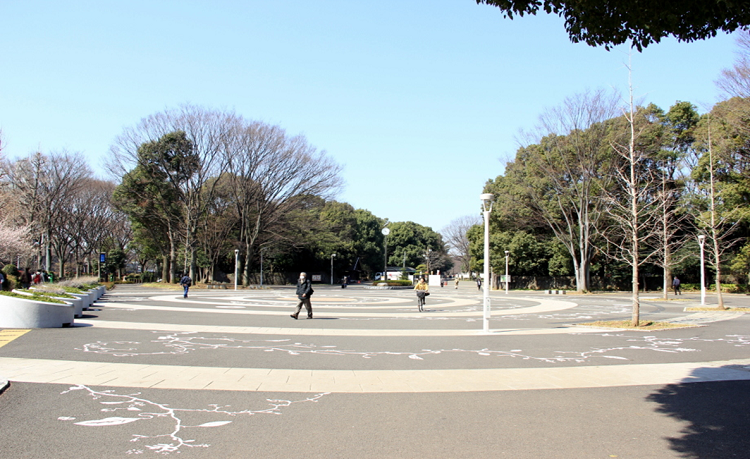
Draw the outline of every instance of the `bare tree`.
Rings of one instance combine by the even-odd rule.
[[[467,215],[453,220],[442,230],[442,234],[445,240],[447,245],[452,253],[461,264],[461,268],[463,272],[469,272],[471,266],[470,243],[467,234],[470,228],[481,223],[481,218],[477,215]]]
[[[615,138],[609,141],[612,148],[621,159],[615,163],[615,188],[605,187],[608,191],[604,198],[606,215],[614,222],[600,232],[610,248],[606,254],[631,266],[632,304],[632,313],[631,322],[636,328],[640,323],[639,268],[655,255],[656,250],[647,251],[646,241],[655,237],[660,214],[659,207],[655,205],[655,164],[652,149],[660,149],[662,141],[653,141],[659,135],[643,136],[648,127],[662,128],[659,123],[654,123],[648,118],[649,110],[636,108],[634,101],[631,74],[629,68],[629,95],[627,107],[623,112],[626,135],[621,138]]]
[[[229,145],[228,135],[241,119],[232,112],[210,110],[190,105],[184,105],[176,109],[164,111],[145,118],[134,127],[126,129],[111,148],[110,169],[121,177],[137,165],[139,160],[138,149],[147,142],[155,142],[168,134],[176,132],[184,132],[192,145],[193,151],[197,158],[196,168],[188,175],[178,180],[169,179],[169,183],[175,188],[182,208],[182,228],[170,228],[170,238],[181,231],[188,255],[185,270],[189,269],[191,276],[195,279],[197,238],[202,219],[206,218],[208,208],[211,203],[216,182],[209,179],[220,176],[226,166],[224,149]],[[176,281],[174,248],[171,256],[170,281]]]
[[[738,178],[746,174],[747,150],[750,143],[750,131],[747,126],[746,121],[750,111],[750,103],[745,99],[733,99],[716,105],[703,119],[699,129],[697,150],[702,153],[698,165],[693,173],[698,185],[696,221],[699,231],[705,232],[706,240],[710,248],[708,261],[715,271],[715,281],[718,309],[725,309],[721,288],[722,263],[726,252],[740,240],[734,236],[740,222],[748,217],[743,191],[738,186]]]
[[[605,181],[609,176],[609,155],[607,151],[607,125],[605,121],[615,116],[617,107],[617,95],[600,90],[565,99],[561,106],[548,111],[540,117],[539,133],[539,144],[526,147],[527,154],[523,155],[524,162],[515,164],[516,175],[515,188],[523,190],[524,202],[533,210],[533,215],[552,230],[557,238],[567,249],[573,261],[578,291],[589,290],[591,261],[596,251],[594,240],[602,223],[604,202],[599,197],[606,185]]]
[[[324,151],[318,152],[303,136],[288,137],[282,128],[258,122],[235,126],[239,130],[234,132],[225,151],[233,198],[237,208],[240,230],[240,250],[243,255],[243,284],[247,285],[250,281],[251,265],[260,246],[274,240],[284,240],[286,232],[284,226],[286,216],[303,202],[296,197],[307,195],[330,196],[340,185],[339,173],[341,168],[329,158]]]
[[[688,102],[677,102],[662,118],[668,140],[661,151],[656,154],[656,169],[658,188],[655,192],[653,204],[659,208],[657,229],[650,240],[646,241],[649,247],[654,250],[653,263],[663,269],[662,297],[667,300],[673,280],[672,267],[692,255],[687,252],[677,255],[690,238],[691,216],[679,202],[684,195],[689,176],[689,170],[684,167],[691,156],[694,140],[694,130],[699,118],[694,106]]]
[[[51,248],[55,243],[63,243],[56,239],[59,226],[55,220],[63,211],[66,202],[83,186],[84,180],[90,176],[91,172],[81,154],[64,152],[47,155],[35,153],[10,165],[7,170],[11,189],[20,204],[18,217],[20,224],[29,226],[34,234],[39,248],[44,250],[45,266],[46,270],[51,270]]]
[[[736,43],[739,49],[737,52],[737,58],[732,68],[722,70],[720,78],[715,83],[725,98],[738,97],[750,97],[750,31],[746,30],[742,30],[738,32]]]
[[[15,262],[19,258],[27,259],[33,254],[33,246],[30,239],[30,232],[28,227],[22,226],[17,226],[8,221],[0,221],[0,264],[6,264]]]

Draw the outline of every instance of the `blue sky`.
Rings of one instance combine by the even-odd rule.
[[[79,151],[87,157],[96,175],[107,176],[102,161],[115,137],[145,116],[185,103],[232,110],[245,117],[283,126],[289,134],[304,134],[310,142],[343,165],[346,186],[336,198],[392,221],[414,221],[439,231],[455,218],[479,212],[483,183],[503,172],[503,162],[514,157],[519,129],[531,130],[542,111],[590,88],[627,89],[627,47],[606,50],[569,42],[560,17],[545,15],[507,20],[497,9],[468,0],[385,0],[377,2],[354,0],[139,1],[26,1],[0,4],[0,124],[6,145],[5,156],[15,159],[36,151]],[[703,111],[719,100],[713,80],[734,61],[734,36],[721,34],[711,40],[680,44],[670,38],[632,57],[635,96],[666,109],[680,99],[692,102]]]

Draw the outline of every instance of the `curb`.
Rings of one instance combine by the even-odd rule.
[[[2,394],[9,386],[10,385],[8,380],[0,380],[0,394]]]

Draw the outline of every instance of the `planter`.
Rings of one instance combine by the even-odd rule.
[[[59,304],[49,303],[1,295],[0,296],[0,328],[55,328],[73,325],[75,312],[73,303]]]
[[[83,309],[86,310],[92,305],[95,300],[95,294],[91,292],[87,293],[68,293],[71,295],[77,297],[81,299],[83,304]]]
[[[53,298],[70,303],[74,306],[74,317],[78,318],[82,317],[83,304],[83,300],[80,298],[63,298],[53,297]]]
[[[56,297],[53,293],[44,292],[52,298],[70,303],[74,306],[74,317],[78,318],[82,317],[82,311],[84,308],[84,303],[81,298],[71,294],[70,296],[74,296],[74,298]],[[14,290],[14,293],[28,295],[28,293],[21,291]]]

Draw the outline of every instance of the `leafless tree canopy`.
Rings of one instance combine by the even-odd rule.
[[[470,270],[470,242],[467,235],[470,228],[481,223],[481,218],[477,215],[468,215],[453,220],[441,232],[452,254],[460,261],[462,271],[467,272]]]
[[[249,282],[251,266],[260,247],[269,242],[283,240],[288,232],[284,221],[301,200],[295,198],[306,195],[331,197],[340,187],[340,167],[329,158],[324,151],[319,151],[302,136],[289,136],[282,128],[255,121],[249,121],[231,112],[210,110],[192,105],[186,105],[149,116],[133,127],[126,129],[111,148],[111,170],[122,177],[139,165],[139,148],[147,142],[156,142],[175,132],[183,132],[190,143],[191,153],[196,157],[197,167],[179,181],[167,178],[171,196],[176,197],[177,205],[160,210],[161,221],[169,237],[170,252],[168,261],[172,280],[176,272],[176,248],[181,245],[187,249],[184,270],[190,269],[191,276],[196,277],[196,251],[199,247],[214,260],[230,247],[209,233],[213,229],[227,235],[236,228],[240,236],[233,246],[242,253],[244,282]],[[163,199],[153,199],[143,196],[158,205]]]
[[[736,42],[738,47],[737,58],[732,68],[722,70],[720,78],[715,83],[725,98],[738,97],[750,97],[750,31],[746,30],[741,30],[738,34]]]
[[[94,180],[85,160],[80,154],[63,151],[47,154],[39,152],[14,162],[3,162],[0,183],[0,193],[13,199],[4,199],[3,216],[5,226],[13,231],[21,230],[26,233],[28,242],[32,243],[37,256],[37,262],[44,260],[42,267],[49,269],[53,256],[57,259],[60,275],[64,272],[65,261],[75,258],[79,261],[92,255],[96,245],[101,246],[101,233],[99,240],[95,237],[98,233],[92,222],[103,207],[110,216],[109,201],[114,184]],[[14,255],[17,261],[22,260],[29,266],[30,251],[19,249]],[[109,227],[112,222],[108,219],[103,225]]]

